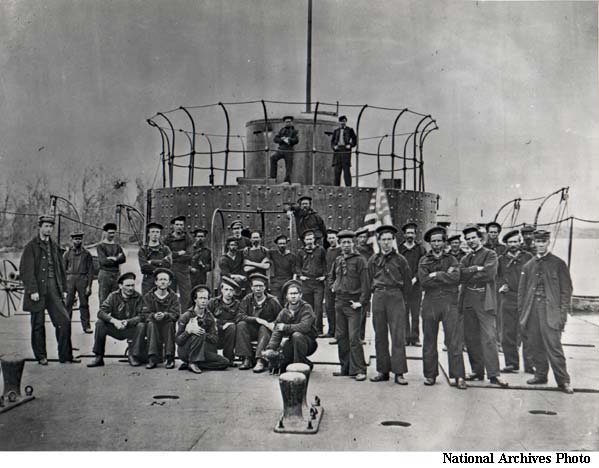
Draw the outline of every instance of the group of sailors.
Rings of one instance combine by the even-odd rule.
[[[422,346],[424,385],[434,385],[438,374],[438,330],[442,322],[452,386],[464,390],[468,381],[488,379],[492,385],[509,386],[500,374],[520,371],[519,346],[523,343],[523,371],[534,374],[527,384],[546,384],[550,365],[560,390],[573,393],[560,338],[570,310],[572,286],[566,263],[549,252],[550,233],[530,226],[506,232],[500,240],[501,226],[494,222],[487,224],[484,233],[478,224],[467,225],[460,234],[449,235],[442,222],[423,233],[424,244],[417,241],[420,226],[411,221],[402,226],[401,244],[396,226],[384,225],[376,229],[377,252],[367,242],[370,233],[366,227],[357,231],[328,229],[320,216],[312,209],[310,197],[301,197],[296,204],[288,205],[288,216],[294,216],[302,247],[293,253],[288,236],[281,234],[274,239],[275,248],[264,247],[262,233],[253,229],[244,237],[241,220],[230,224],[231,235],[224,242],[224,254],[217,260],[221,280],[215,298],[206,280],[213,266],[213,253],[206,245],[207,229],[198,229],[187,235],[184,216],[174,217],[170,234],[162,238],[163,226],[153,221],[147,225],[147,242],[137,253],[143,278],[141,292],[137,292],[135,272],[120,273],[119,266],[127,260],[121,246],[115,242],[116,224],[106,223],[104,240],[98,246],[100,308],[97,314],[93,351],[95,358],[87,367],[104,366],[106,337],[129,341],[128,361],[133,366],[174,368],[177,354],[182,363],[180,369],[195,372],[236,367],[235,358],[241,359],[240,369],[261,373],[269,368],[283,370],[290,363],[300,362],[313,366],[309,358],[317,350],[317,338],[329,337],[337,345],[341,369],[332,375],[362,381],[368,378],[363,346],[367,317],[371,315],[375,335],[376,374],[369,377],[372,382],[389,381],[391,373],[398,385],[407,385],[406,346]],[[32,348],[38,363],[47,365],[43,311],[47,310],[57,333],[59,362],[81,362],[73,356],[71,342],[71,317],[75,294],[79,298],[82,331],[92,334],[88,300],[91,290],[93,267],[92,255],[82,246],[83,233],[72,233],[72,247],[62,256],[51,235],[55,219],[43,215],[39,220],[39,232],[22,253],[20,269],[25,289],[24,310],[31,312]],[[463,353],[466,348],[471,370],[466,374]],[[500,370],[499,352],[502,347],[505,364]],[[325,313],[329,329],[324,332]]]

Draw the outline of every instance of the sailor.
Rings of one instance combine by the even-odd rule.
[[[97,246],[97,252],[99,267],[98,279],[99,295],[100,306],[111,292],[118,290],[119,265],[126,263],[126,257],[122,248],[115,240],[117,225],[114,223],[107,223],[102,227],[105,233],[105,237]]]
[[[266,360],[271,361],[277,357],[280,353],[282,357],[281,369],[283,373],[289,363],[303,363],[313,367],[312,362],[307,358],[317,350],[317,331],[315,323],[315,315],[310,305],[302,299],[302,284],[296,280],[290,280],[283,287],[286,303],[276,318],[273,332],[263,356]]]
[[[462,242],[460,233],[448,236],[447,241],[449,248],[448,253],[455,257],[459,263],[466,253],[461,247]]]
[[[376,229],[380,252],[372,256],[368,262],[368,275],[370,282],[369,286],[372,293],[372,310],[375,339],[376,362],[377,374],[369,379],[374,382],[388,381],[390,372],[395,373],[395,383],[406,386],[408,382],[403,375],[408,372],[405,345],[406,317],[405,298],[409,296],[412,285],[412,276],[407,260],[393,249],[397,229],[391,225],[383,225]],[[389,353],[389,345],[388,338],[391,334],[391,353]]]
[[[564,261],[549,251],[550,232],[538,229],[534,234],[536,256],[524,265],[518,289],[518,307],[520,314],[520,323],[526,334],[533,352],[535,376],[526,383],[536,385],[547,383],[548,370],[550,365],[559,388],[564,392],[569,394],[573,393],[564,355],[561,338],[571,306],[572,286],[571,278],[567,266]]]
[[[485,248],[495,251],[498,257],[504,254],[506,250],[506,246],[500,242],[499,238],[502,228],[500,224],[494,221],[493,221],[486,224],[485,229],[487,233],[487,239],[484,245]]]
[[[527,252],[531,254],[532,256],[536,255],[536,250],[534,241],[534,237],[535,227],[529,224],[524,224],[520,231],[522,236],[523,242],[522,249]]]
[[[256,230],[252,230],[250,236],[251,246],[244,248],[242,252],[243,256],[244,272],[246,276],[248,276],[255,272],[260,273],[263,275],[267,276],[270,268],[270,262],[268,249],[261,245],[262,241],[262,234]]]
[[[356,231],[355,243],[354,248],[356,252],[360,254],[367,264],[374,251],[372,245],[368,243],[369,233],[368,227],[362,227]],[[368,303],[361,311],[362,315],[360,333],[360,338],[363,344],[365,344],[365,335],[367,319],[371,314],[371,305],[369,301]]]
[[[71,323],[69,314],[63,302],[67,296],[66,276],[62,258],[58,245],[50,238],[55,222],[52,216],[40,216],[38,220],[39,231],[37,236],[26,245],[21,256],[19,269],[24,288],[23,310],[31,313],[31,342],[35,359],[42,365],[48,365],[46,349],[45,322],[45,310],[47,310],[56,332],[58,348],[58,355],[60,363],[77,363],[81,360],[73,358],[71,339]]]
[[[282,287],[285,283],[293,278],[297,268],[297,258],[296,254],[290,251],[288,247],[289,238],[283,234],[279,234],[275,239],[276,248],[269,250],[269,256],[271,263],[271,271],[270,290],[272,295],[276,297],[280,304],[284,303],[284,296],[282,291]]]
[[[210,298],[210,288],[205,285],[197,285],[192,290],[191,296],[193,304],[187,311],[182,314],[177,323],[176,341],[178,348],[178,354],[182,362],[178,370],[188,370],[199,375],[204,370],[225,370],[230,365],[229,360],[217,353],[218,334],[215,317],[207,310],[207,305]]]
[[[328,331],[326,336],[333,338],[335,337],[336,318],[335,307],[335,294],[332,290],[333,283],[331,279],[331,271],[334,265],[335,259],[341,254],[341,250],[338,244],[337,230],[333,229],[327,229],[327,235],[328,247],[326,250],[326,266],[327,278],[325,282],[325,294],[324,298],[326,314],[328,323]],[[329,344],[337,344],[336,340],[332,340]]]
[[[91,292],[93,277],[93,259],[91,254],[83,245],[83,232],[74,232],[70,235],[72,242],[72,246],[63,256],[67,280],[67,290],[66,309],[72,319],[72,309],[77,295],[78,299],[81,324],[84,333],[90,334],[93,333],[90,323],[89,300]]]
[[[302,196],[297,200],[297,204],[290,205],[288,215],[294,214],[297,233],[301,239],[305,231],[313,231],[316,244],[321,245],[325,248],[327,248],[326,238],[324,243],[323,239],[326,234],[326,227],[323,219],[317,212],[312,209],[312,198],[308,196]]]
[[[161,233],[163,226],[156,222],[151,222],[146,225],[148,241],[146,245],[141,247],[138,252],[138,259],[143,276],[142,283],[142,295],[147,294],[155,285],[154,271],[158,268],[170,268],[172,264],[172,253],[168,246],[161,242]]]
[[[417,224],[413,222],[408,222],[402,226],[404,238],[404,242],[398,246],[398,252],[405,257],[408,262],[413,277],[411,281],[412,287],[409,294],[406,298],[406,345],[421,346],[420,339],[419,320],[422,292],[418,279],[418,265],[420,260],[426,253],[425,247],[420,243],[416,241]]]
[[[276,319],[282,307],[277,299],[266,292],[268,285],[268,278],[263,274],[256,272],[248,276],[252,292],[246,295],[241,301],[239,307],[239,319],[236,332],[236,354],[244,360],[239,370],[247,370],[254,366],[253,372],[258,373],[266,371],[266,363],[261,356],[270,340]],[[252,353],[251,340],[257,340],[256,350]]]
[[[424,239],[431,247],[431,251],[421,258],[418,268],[418,278],[424,292],[422,304],[423,348],[423,369],[425,385],[434,385],[438,374],[438,338],[439,322],[443,322],[444,337],[448,355],[449,369],[449,379],[455,379],[455,384],[458,389],[466,389],[465,372],[463,358],[463,327],[462,318],[457,309],[458,289],[460,273],[457,259],[445,251],[446,229],[441,226],[435,226],[425,232]]]
[[[315,236],[313,231],[310,230],[303,233],[302,239],[305,246],[298,253],[297,259],[298,279],[302,281],[302,299],[310,305],[316,316],[316,327],[320,336],[323,332],[323,305],[325,281],[327,273],[326,268],[326,253],[324,249],[315,243]]]
[[[278,150],[270,156],[270,178],[276,179],[277,175],[277,164],[280,159],[284,159],[286,171],[284,182],[291,183],[291,178],[293,170],[293,163],[294,147],[299,141],[298,132],[293,126],[294,117],[288,115],[283,117],[284,125],[274,137],[274,142],[278,144]]]
[[[369,302],[370,294],[367,265],[362,256],[354,251],[354,232],[347,230],[342,230],[337,234],[341,245],[341,255],[337,256],[331,269],[331,277],[332,289],[335,299],[335,309],[337,313],[337,326],[335,335],[338,343],[338,352],[341,365],[341,370],[332,374],[336,376],[352,376],[357,382],[366,380],[367,366],[364,355],[363,347],[360,337],[360,330],[362,319],[362,310]]]
[[[220,275],[227,277],[235,281],[240,288],[238,292],[242,294],[245,289],[246,283],[246,275],[244,270],[243,255],[239,250],[239,240],[233,236],[225,240],[225,252],[219,260]]]
[[[174,369],[176,323],[181,313],[180,301],[175,291],[170,288],[174,274],[166,268],[159,268],[154,271],[155,287],[143,296],[144,306],[144,313],[147,324],[148,355],[149,359],[146,369],[154,369],[165,357],[165,369]]]
[[[207,284],[207,273],[212,270],[212,253],[210,249],[205,246],[208,230],[204,228],[200,228],[193,231],[194,241],[192,249],[192,258],[190,272],[190,278],[192,287],[201,284]]]
[[[125,272],[117,280],[119,290],[112,292],[100,306],[95,327],[93,352],[96,358],[86,367],[97,367],[104,366],[104,360],[106,337],[109,336],[118,340],[131,340],[128,350],[128,360],[130,365],[136,367],[146,360],[145,338],[146,326],[143,313],[143,299],[140,293],[135,290],[135,283],[136,275],[132,272]]]
[[[343,171],[345,187],[349,187],[352,185],[351,168],[351,148],[355,147],[357,142],[357,137],[353,129],[347,126],[347,117],[343,115],[339,117],[340,126],[334,130],[331,140],[331,147],[333,150],[334,185],[339,187],[341,183],[341,175]]]
[[[244,230],[242,222],[237,219],[230,224],[229,228],[232,234],[231,238],[232,237],[238,240],[239,251],[241,251],[247,247],[250,247],[251,245],[250,239],[249,239],[243,235]]]
[[[527,252],[522,250],[521,245],[520,232],[515,229],[505,234],[502,239],[508,250],[498,258],[498,291],[501,296],[500,306],[502,311],[503,321],[502,344],[505,362],[505,367],[500,371],[505,373],[518,372],[520,360],[518,350],[520,342],[518,307],[518,287],[523,267],[533,256]],[[524,341],[523,352],[525,369],[532,370],[533,365],[530,351],[528,347],[528,341]]]
[[[208,303],[207,310],[215,317],[217,324],[218,338],[217,349],[223,349],[223,356],[228,359],[230,367],[235,367],[234,361],[235,353],[236,331],[238,323],[240,319],[239,312],[239,307],[240,301],[235,297],[240,288],[239,284],[231,278],[226,276],[221,277],[220,295],[211,299]]]
[[[179,298],[182,308],[187,308],[189,305],[191,285],[190,273],[193,248],[193,241],[189,235],[185,232],[185,225],[186,217],[182,215],[172,218],[171,223],[173,231],[169,234],[165,240],[165,244],[168,246],[172,253],[172,271],[174,275],[171,288],[179,294]]]
[[[463,229],[464,237],[471,250],[462,260],[460,264],[460,282],[462,286],[459,299],[459,310],[463,314],[465,341],[472,370],[472,374],[467,375],[466,380],[484,380],[485,370],[491,383],[504,387],[508,386],[507,382],[503,381],[500,376],[498,353],[496,345],[496,290],[497,254],[492,250],[483,247],[481,240],[482,236],[478,226],[470,224]]]

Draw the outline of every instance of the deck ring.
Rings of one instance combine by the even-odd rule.
[[[411,423],[403,421],[398,421],[391,420],[387,421],[382,421],[380,424],[384,426],[391,426],[410,427],[411,425]]]
[[[29,385],[27,385],[24,390],[25,390],[26,397],[27,396],[31,396],[33,393],[33,387]]]
[[[177,399],[181,398],[177,395],[156,395],[152,397],[154,398],[153,399],[161,400],[159,399]]]
[[[545,410],[530,410],[529,413],[535,415],[549,415],[553,416],[558,414],[557,413],[553,411]]]

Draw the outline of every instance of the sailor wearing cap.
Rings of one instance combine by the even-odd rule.
[[[221,276],[220,295],[211,299],[208,303],[207,309],[215,318],[217,323],[218,337],[218,341],[217,345],[218,349],[223,349],[223,356],[228,359],[231,367],[235,367],[234,363],[235,351],[236,333],[237,325],[240,319],[239,310],[240,301],[235,297],[240,289],[240,285],[230,277]]]
[[[331,140],[331,147],[333,150],[334,185],[340,187],[342,171],[343,173],[345,186],[349,188],[352,184],[351,171],[351,148],[355,147],[357,142],[357,137],[353,129],[347,126],[347,117],[343,115],[338,118],[340,126],[334,130]]]
[[[270,340],[275,321],[282,307],[277,299],[266,292],[268,285],[268,278],[262,274],[257,272],[248,276],[252,292],[248,294],[241,300],[239,308],[239,321],[237,325],[236,347],[235,352],[244,360],[239,370],[246,370],[255,365],[253,371],[257,374],[266,370],[266,363],[262,358],[262,354]],[[251,340],[257,340],[256,350],[252,353]]]
[[[518,349],[520,342],[518,307],[518,288],[523,266],[531,259],[532,255],[521,249],[520,232],[515,229],[505,234],[502,239],[508,250],[498,258],[498,277],[497,281],[498,291],[501,296],[500,307],[503,319],[502,344],[505,366],[500,372],[509,373],[518,371],[520,362]],[[532,371],[533,364],[527,339],[524,343],[524,352],[523,352],[525,371]]]
[[[368,241],[369,237],[371,236],[368,227],[364,226],[355,231],[355,239],[354,250],[364,258],[366,264],[374,253],[373,246]],[[369,301],[366,306],[362,308],[362,318],[360,332],[360,338],[364,344],[367,319],[370,315],[371,305]]]
[[[422,304],[423,344],[423,369],[425,385],[434,385],[438,374],[438,336],[439,322],[443,322],[443,327],[449,365],[449,379],[455,379],[455,384],[458,389],[466,389],[465,372],[463,358],[463,325],[457,307],[459,276],[459,265],[457,259],[445,251],[446,228],[436,225],[425,232],[424,239],[431,247],[431,251],[421,258],[418,268],[418,278],[424,292]]]
[[[462,241],[461,237],[461,233],[459,233],[448,236],[447,241],[449,248],[448,253],[456,258],[459,263],[466,253],[461,247]]]
[[[524,265],[518,290],[518,304],[520,315],[520,323],[525,331],[532,349],[535,371],[535,377],[526,383],[533,385],[546,384],[550,365],[559,388],[567,394],[573,393],[568,372],[566,366],[566,361],[561,341],[561,335],[564,329],[571,306],[572,286],[571,278],[567,266],[564,261],[549,251],[550,232],[538,229],[534,234],[534,242],[537,253],[535,257]]]
[[[412,282],[412,276],[407,260],[393,249],[397,229],[391,225],[383,225],[376,229],[380,252],[372,256],[368,262],[368,270],[372,295],[372,305],[373,323],[375,334],[375,342],[377,374],[369,379],[374,382],[388,381],[390,372],[395,373],[395,383],[402,385],[408,385],[403,375],[408,372],[405,348],[405,334],[406,312],[404,298],[408,296],[411,290]],[[391,334],[391,354],[389,350],[388,336]]]
[[[170,269],[172,265],[172,253],[168,246],[161,242],[161,233],[163,226],[156,222],[151,222],[146,225],[147,235],[147,244],[141,247],[138,252],[138,259],[143,276],[142,283],[142,295],[147,294],[155,285],[154,271],[158,268],[165,268]]]
[[[494,221],[485,224],[485,229],[487,233],[487,239],[484,247],[495,251],[498,256],[504,254],[506,250],[506,246],[500,242],[499,238],[502,228],[500,224]]]
[[[277,178],[277,164],[280,159],[284,159],[285,163],[286,173],[284,181],[290,183],[293,169],[293,148],[299,141],[298,132],[293,126],[293,116],[288,115],[283,117],[284,125],[274,137],[274,142],[278,144],[278,151],[271,155],[270,160],[270,178],[275,179]]]
[[[205,246],[208,230],[204,228],[198,228],[193,231],[194,241],[192,252],[192,259],[190,271],[190,278],[192,287],[193,287],[199,284],[207,284],[207,273],[212,270],[212,252],[209,248]]]
[[[302,284],[296,280],[290,280],[282,287],[286,298],[286,304],[276,318],[273,332],[263,356],[267,360],[271,362],[280,355],[282,356],[280,366],[283,373],[289,363],[303,363],[313,367],[312,362],[307,358],[317,350],[317,331],[315,323],[315,316],[311,306],[306,302],[302,300]]]
[[[504,387],[508,386],[507,382],[503,381],[500,376],[499,363],[496,342],[496,292],[497,254],[493,251],[482,246],[482,235],[478,226],[470,224],[462,230],[466,241],[471,250],[462,260],[460,264],[460,280],[462,287],[459,302],[459,308],[464,318],[464,332],[472,373],[467,376],[465,380],[484,380],[485,370],[491,383]]]
[[[522,250],[529,252],[532,256],[536,255],[534,240],[534,236],[535,228],[533,225],[527,224],[525,223],[520,230],[522,237],[523,241]]]
[[[282,292],[282,286],[294,276],[297,266],[297,256],[288,247],[289,238],[285,235],[280,233],[274,240],[276,247],[269,250],[269,257],[271,261],[271,269],[270,290],[273,296],[275,296],[280,303],[284,303],[284,296]]]
[[[174,369],[175,349],[175,325],[181,313],[180,301],[177,295],[170,287],[174,274],[167,268],[158,268],[154,271],[155,287],[143,296],[144,304],[144,314],[147,325],[148,353],[149,359],[146,369],[154,369],[160,361],[165,360],[165,369]]]
[[[81,362],[73,358],[71,340],[71,325],[68,313],[63,302],[67,294],[66,276],[62,259],[58,245],[50,238],[54,227],[54,218],[49,216],[39,216],[38,221],[39,231],[35,238],[26,244],[21,256],[19,270],[24,287],[23,310],[31,313],[31,342],[35,359],[42,365],[48,365],[46,350],[45,327],[45,310],[47,310],[53,325],[56,329],[56,336],[58,344],[58,355],[60,362]]]
[[[244,228],[242,222],[239,220],[235,220],[230,224],[229,229],[231,230],[232,236],[230,237],[236,238],[238,241],[239,250],[241,251],[247,247],[251,247],[251,243],[249,239],[243,235]]]
[[[225,252],[219,260],[220,275],[234,280],[240,288],[238,292],[240,295],[245,288],[246,282],[246,276],[244,270],[243,255],[239,248],[239,240],[235,237],[230,237],[225,240],[225,244],[224,246]]]
[[[338,350],[341,367],[341,371],[333,373],[334,376],[350,376],[359,381],[366,381],[366,365],[363,348],[360,337],[360,329],[362,318],[362,309],[370,300],[370,290],[368,286],[368,274],[366,262],[353,248],[354,244],[354,232],[347,230],[342,230],[337,234],[341,244],[341,255],[337,257],[331,271],[331,277],[332,289],[335,294],[335,310],[337,314],[337,319],[335,336],[338,343]]]
[[[193,305],[180,316],[177,326],[176,342],[178,347],[178,355],[183,362],[178,370],[188,370],[196,374],[201,374],[203,370],[225,370],[229,365],[229,361],[225,357],[218,355],[217,350],[218,334],[215,317],[207,310],[207,305],[210,298],[210,288],[206,285],[197,285],[192,289],[191,296]]]
[[[336,258],[341,255],[341,250],[339,246],[338,230],[329,228],[327,231],[327,237],[328,247],[326,250],[326,266],[327,278],[325,282],[325,291],[324,296],[325,308],[328,324],[327,336],[333,338],[335,335],[336,322],[335,303],[335,295],[332,289],[333,282],[331,280],[331,270],[334,266]],[[332,340],[328,344],[337,344],[336,340]]]
[[[421,346],[420,339],[419,320],[422,292],[418,279],[418,264],[420,260],[427,252],[425,247],[420,243],[416,241],[417,224],[414,222],[407,222],[402,227],[404,238],[404,242],[398,246],[398,252],[406,258],[413,276],[412,281],[412,288],[406,299],[406,345]]]
[[[118,340],[131,340],[128,350],[128,359],[130,366],[138,367],[147,359],[145,341],[146,327],[143,310],[143,299],[140,293],[135,290],[136,275],[132,272],[125,272],[117,278],[118,290],[110,293],[106,300],[100,305],[95,326],[94,342],[93,351],[95,358],[87,367],[99,367],[104,366],[103,358],[105,353],[106,337],[110,336]]]
[[[268,249],[262,245],[262,233],[256,230],[252,230],[250,236],[251,245],[242,250],[243,257],[244,273],[249,276],[251,273],[257,272],[267,276],[271,265],[268,255],[269,254]]]
[[[78,296],[81,325],[84,332],[89,334],[93,333],[90,325],[89,300],[93,278],[93,259],[91,254],[83,245],[83,232],[74,232],[70,234],[72,245],[65,253],[63,257],[67,279],[67,291],[66,308],[72,319],[72,309],[77,295]]]
[[[303,238],[304,233],[308,231],[313,231],[316,243],[323,246],[326,250],[328,246],[325,236],[327,230],[323,219],[317,212],[312,209],[312,198],[305,195],[299,198],[296,204],[290,205],[288,215],[294,215],[298,237]]]
[[[182,215],[174,217],[171,221],[172,231],[164,241],[171,251],[172,255],[172,264],[171,268],[174,275],[172,281],[172,289],[178,292],[182,308],[187,308],[189,305],[191,286],[191,280],[190,275],[193,247],[193,241],[190,235],[185,232],[185,227],[186,217]]]
[[[101,305],[110,293],[119,289],[118,285],[119,269],[120,265],[126,262],[126,257],[122,248],[115,240],[117,224],[110,222],[103,225],[104,237],[97,247],[97,253],[99,266],[98,281],[98,288],[99,302]]]

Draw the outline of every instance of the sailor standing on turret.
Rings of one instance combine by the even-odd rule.
[[[294,152],[293,148],[299,141],[298,132],[293,126],[293,116],[284,116],[283,119],[285,126],[281,128],[275,137],[273,141],[279,145],[278,149],[270,158],[270,178],[276,179],[277,173],[277,164],[280,159],[285,159],[286,175],[284,181],[290,183],[293,166],[293,156]]]

